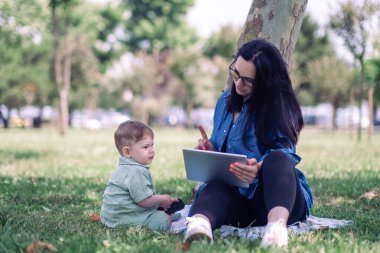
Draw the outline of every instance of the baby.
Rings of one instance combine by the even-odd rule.
[[[120,155],[118,168],[113,173],[104,192],[100,216],[102,223],[108,227],[113,228],[120,226],[131,225],[137,225],[146,226],[154,230],[163,231],[167,231],[170,227],[171,221],[178,218],[179,213],[171,216],[156,208],[167,210],[173,203],[179,201],[168,195],[158,195],[156,193],[148,166],[154,158],[154,134],[151,128],[142,122],[129,120],[119,125],[114,135],[115,143]]]

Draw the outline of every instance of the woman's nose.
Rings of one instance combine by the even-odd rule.
[[[236,85],[244,86],[244,82],[243,82],[242,78],[239,77],[235,82]]]

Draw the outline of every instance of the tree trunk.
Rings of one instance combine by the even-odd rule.
[[[166,93],[171,77],[172,79],[171,74],[168,68],[168,62],[171,53],[170,50],[166,49],[167,50],[160,51],[155,53],[154,56],[158,64],[158,75],[157,79],[158,81],[154,84],[153,95],[156,98],[160,98]]]
[[[6,118],[4,122],[4,126],[5,128],[9,128],[11,118],[11,114],[10,111],[11,113],[11,108],[8,108],[8,113]]]
[[[38,116],[33,118],[33,128],[41,128],[42,126],[43,111],[43,107],[41,106],[40,105],[38,109],[39,111]]]
[[[57,7],[55,2],[51,2],[52,16],[52,33],[53,37],[52,42],[52,77],[57,87],[58,92],[60,101],[59,104],[59,130],[60,134],[65,135],[67,131],[68,125],[68,97],[70,88],[71,78],[71,56],[72,52],[71,47],[69,41],[69,29],[71,24],[70,7],[66,5],[64,13],[65,17],[63,22],[64,32],[64,39],[63,48],[60,48],[59,43],[60,38],[59,25],[57,14]]]
[[[7,119],[10,117],[4,117],[3,113],[2,112],[0,107],[0,118],[3,122],[3,128],[6,129],[8,128],[8,124],[9,120]],[[8,115],[10,115],[9,111],[8,110]]]
[[[61,135],[65,135],[67,131],[69,118],[68,117],[68,98],[67,100],[68,95],[66,91],[62,90],[60,90],[59,93],[59,114],[60,112],[59,121],[59,132]]]
[[[373,99],[374,89],[371,85],[368,89],[368,108],[369,118],[368,135],[368,140],[371,140],[373,131],[374,123],[373,103]]]
[[[374,119],[374,125],[375,127],[375,123],[377,122],[377,116],[376,118],[378,108],[377,104],[374,103],[372,111]]]
[[[337,116],[338,102],[336,101],[334,101],[332,105],[332,128],[334,131],[338,129],[337,122]]]
[[[264,39],[273,43],[280,51],[290,71],[290,60],[294,50],[306,9],[307,0],[253,0],[242,32],[238,41],[238,48],[242,46],[245,43],[253,39],[258,38]]]
[[[360,76],[359,95],[358,103],[359,111],[359,122],[357,130],[357,141],[361,142],[362,126],[362,114],[363,116],[362,109],[362,103],[364,87],[365,73],[364,58],[364,54],[362,54],[358,57],[360,64],[361,69],[360,72]]]
[[[72,53],[71,46],[69,40],[69,35],[70,15],[67,11],[66,16],[65,25],[66,29],[64,37],[64,41],[63,48],[64,53],[63,64],[63,73],[62,71],[63,79],[63,85],[60,91],[60,113],[61,111],[60,118],[60,134],[65,135],[68,129],[69,117],[69,112],[68,97],[70,89],[71,81],[71,59]]]
[[[351,88],[350,93],[350,97],[349,101],[350,107],[349,130],[349,136],[351,140],[354,139],[354,121],[353,123],[354,115],[355,99],[354,92],[353,88]]]
[[[51,13],[52,33],[52,48],[51,61],[50,72],[50,76],[53,81],[57,86],[58,88],[57,78],[60,78],[57,74],[56,64],[58,56],[59,40],[59,27],[57,15],[56,10],[56,6],[53,1],[50,3],[51,7]]]
[[[359,117],[357,129],[357,141],[359,142],[361,141],[362,125],[361,127],[362,119],[362,98],[359,98],[358,101]]]
[[[193,110],[194,106],[192,99],[188,99],[188,101],[186,105],[186,115],[188,120],[186,124],[186,127],[190,128],[194,127],[194,122],[192,122],[191,118],[191,114]],[[197,123],[199,123],[198,121]]]

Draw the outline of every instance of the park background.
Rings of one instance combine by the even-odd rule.
[[[236,44],[252,1],[208,1],[179,0],[61,1],[36,0],[28,1],[1,0],[0,5],[0,125],[0,221],[0,252],[21,252],[33,241],[51,242],[61,252],[171,252],[180,250],[181,236],[155,233],[142,228],[126,228],[110,231],[90,219],[99,212],[103,190],[117,160],[117,152],[112,143],[113,131],[118,123],[130,118],[142,120],[152,125],[156,133],[156,158],[150,169],[159,192],[173,194],[191,203],[191,190],[195,183],[186,181],[181,151],[185,147],[193,147],[199,136],[194,127],[201,122],[211,134],[213,109],[217,98],[226,86],[228,66],[236,49]],[[355,226],[335,231],[323,231],[292,237],[289,248],[291,252],[379,252],[380,160],[380,136],[378,129],[380,118],[380,82],[379,1],[311,1],[308,5],[291,63],[291,75],[294,88],[302,106],[306,126],[300,137],[298,152],[303,159],[299,166],[308,176],[315,198],[314,216],[353,220]],[[232,238],[223,239],[216,235],[218,239],[212,247],[199,243],[190,249],[194,251],[233,252],[258,250],[258,243]],[[218,15],[220,6],[227,6],[239,19],[232,18],[223,8]],[[66,73],[59,81],[54,74],[55,67]],[[344,24],[344,17],[351,17],[356,22]],[[53,54],[59,59],[53,64]]]

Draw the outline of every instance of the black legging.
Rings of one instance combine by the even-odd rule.
[[[274,207],[278,206],[285,207],[289,212],[288,224],[306,219],[306,202],[295,170],[289,158],[282,151],[276,151],[270,153],[263,162],[258,174],[259,178],[259,183],[253,198],[249,199],[239,193],[238,189],[225,183],[218,181],[208,183],[204,189],[199,193],[190,210],[189,216],[196,214],[203,214],[209,219],[213,230],[218,228],[222,225],[231,225],[239,227],[266,225],[268,212]]]

